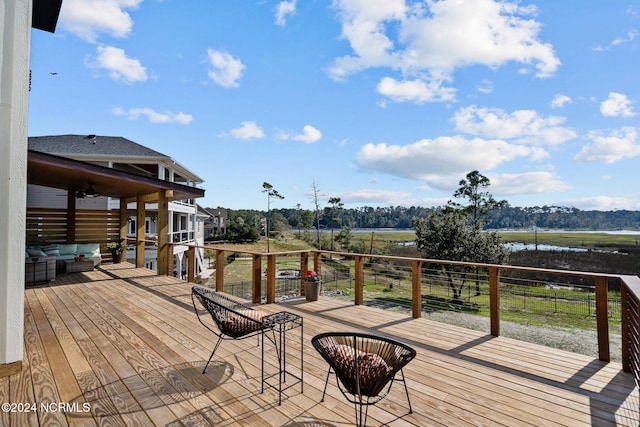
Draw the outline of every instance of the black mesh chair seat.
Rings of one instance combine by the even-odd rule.
[[[251,306],[244,304],[215,291],[211,289],[197,286],[193,286],[192,291],[192,301],[199,321],[218,338],[211,354],[202,372],[205,373],[207,367],[223,339],[243,339],[258,335],[258,346],[260,343],[260,338],[264,329],[270,329],[262,320],[266,313],[258,310],[254,310]],[[201,308],[204,308],[208,314],[210,314],[217,328],[212,328],[210,322],[205,322],[202,317]]]
[[[365,425],[369,406],[378,402],[388,395],[394,381],[402,381],[404,385],[410,413],[412,409],[407,386],[402,368],[416,356],[416,351],[408,345],[387,337],[351,332],[331,332],[317,335],[312,338],[312,344],[329,365],[325,386],[321,401],[324,401],[329,378],[332,373],[336,375],[338,388],[349,402],[353,403],[355,408],[357,425]],[[400,378],[395,378],[398,373]]]

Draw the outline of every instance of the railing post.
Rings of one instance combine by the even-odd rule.
[[[421,276],[422,262],[415,259],[412,263],[412,314],[413,318],[421,318],[421,307],[422,303],[421,298]]]
[[[217,249],[216,252],[216,292],[224,292],[224,273],[225,255],[225,251]]]
[[[276,287],[276,255],[272,254],[267,254],[267,291],[266,289],[267,297],[267,304],[275,303]]]
[[[621,286],[621,346],[622,355],[621,355],[623,370],[625,372],[632,372],[630,336],[629,338],[630,326],[630,320],[629,318],[632,314],[630,309],[629,300],[630,297],[628,293],[630,292],[623,280]]]
[[[168,244],[167,253],[167,260],[166,258],[167,266],[167,275],[170,276],[175,276],[174,261],[174,245],[172,244]]]
[[[252,269],[252,304],[261,304],[261,283],[262,279],[261,268],[262,258],[260,254],[253,254]]]
[[[309,253],[307,252],[301,252],[300,255],[300,295],[303,296],[305,295],[305,288],[304,284],[306,273],[308,270],[308,265]]]
[[[596,316],[597,328],[598,346],[599,360],[609,362],[610,360],[609,338],[608,321],[608,283],[606,277],[596,277],[595,282],[596,304]]]
[[[364,274],[364,257],[360,255],[356,255],[355,258],[355,305],[362,305],[364,301],[363,300]]]
[[[499,275],[499,271],[498,267],[489,267],[489,289],[490,293],[489,297],[490,307],[490,323],[491,335],[496,337],[500,336],[500,296]]]
[[[190,283],[194,283],[195,279],[195,246],[189,246],[187,252],[187,276],[188,280],[186,280]]]
[[[317,274],[320,279],[322,278],[321,273],[322,275],[321,262],[321,252],[317,251],[318,252],[314,252],[314,270]]]
[[[136,256],[135,263],[137,268],[144,268],[145,254],[145,215],[146,217],[145,201],[142,195],[137,196],[136,209],[136,222],[136,246],[135,250]]]

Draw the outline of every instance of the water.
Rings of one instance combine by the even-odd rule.
[[[586,252],[589,250],[585,248],[579,248],[565,247],[552,245],[542,244],[537,244],[537,250],[542,251],[556,251],[579,252]],[[527,250],[536,250],[536,245],[533,243],[528,243],[510,242],[508,243],[504,243],[503,245],[512,252]]]

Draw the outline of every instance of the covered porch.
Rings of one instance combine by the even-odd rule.
[[[620,363],[608,363],[585,356],[430,321],[387,310],[345,303],[328,297],[310,303],[301,298],[259,306],[268,313],[286,310],[304,317],[304,393],[297,385],[286,391],[279,407],[277,393],[269,388],[261,393],[260,351],[255,340],[224,341],[206,374],[201,373],[213,345],[213,336],[197,322],[190,299],[191,284],[127,264],[105,264],[95,271],[67,275],[46,286],[25,289],[24,359],[19,373],[0,379],[1,402],[34,403],[36,411],[0,412],[1,425],[89,425],[166,425],[339,426],[354,425],[354,409],[338,391],[334,379],[330,380],[327,399],[321,404],[320,400],[328,367],[310,344],[311,337],[324,331],[361,331],[395,337],[417,349],[417,357],[404,369],[414,410],[408,415],[402,384],[395,384],[389,396],[369,411],[369,425],[426,426],[479,426],[638,425],[638,391],[631,374],[623,372]],[[298,332],[287,336],[293,366],[299,353]],[[267,340],[267,369],[275,369],[275,356]]]
[[[157,249],[158,274],[171,274],[173,267],[173,252],[168,240],[169,232],[169,219],[168,202],[204,197],[204,189],[132,173],[100,165],[80,161],[36,151],[29,150],[27,177],[30,184],[66,190],[67,208],[63,211],[52,209],[28,209],[27,214],[27,229],[26,236],[27,244],[37,244],[42,241],[50,243],[100,243],[103,248],[110,241],[127,240],[129,213],[126,206],[130,203],[135,203],[136,231],[134,239],[130,239],[129,244],[134,248],[136,266],[143,267],[145,260],[145,249],[148,243]],[[120,210],[86,210],[82,211],[77,208],[78,192],[84,199],[87,185],[92,189],[92,196],[105,196],[119,201]],[[146,203],[157,203],[157,240],[147,241],[145,235]]]

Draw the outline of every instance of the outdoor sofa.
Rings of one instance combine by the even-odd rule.
[[[85,259],[93,261],[94,267],[100,266],[102,260],[99,243],[73,243],[69,244],[51,244],[39,246],[27,246],[25,254],[27,258],[55,257],[56,263],[56,272],[65,272],[65,261],[73,260],[83,255]]]

